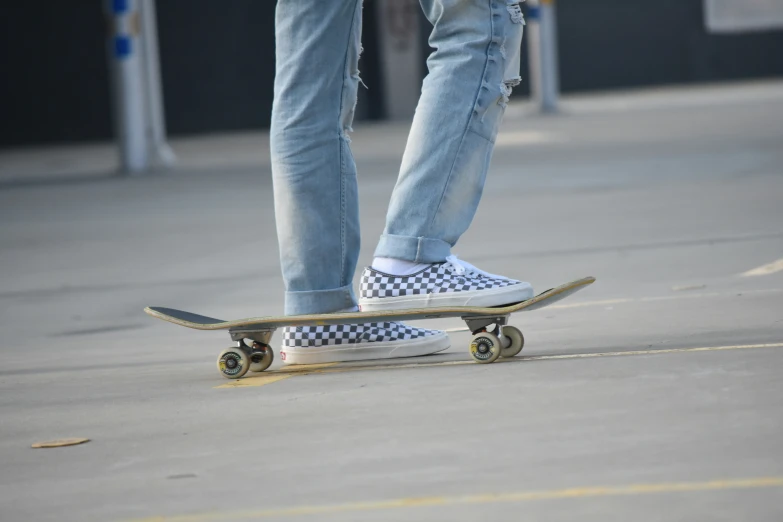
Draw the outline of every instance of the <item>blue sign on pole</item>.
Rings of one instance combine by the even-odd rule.
[[[126,13],[129,9],[129,0],[112,0],[112,11],[117,14],[121,14]]]
[[[132,51],[132,40],[129,36],[123,35],[119,35],[114,37],[114,53],[115,57],[120,59],[125,58],[131,55]]]

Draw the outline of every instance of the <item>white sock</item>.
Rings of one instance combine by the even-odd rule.
[[[398,276],[407,276],[418,272],[430,266],[430,263],[417,263],[405,260],[383,257],[375,257],[371,266],[374,269],[387,274]]]

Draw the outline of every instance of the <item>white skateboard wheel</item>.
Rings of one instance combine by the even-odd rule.
[[[498,337],[491,333],[487,332],[481,332],[473,336],[470,346],[470,352],[473,359],[479,363],[489,363],[493,362],[499,358],[502,350],[502,345]]]
[[[507,358],[509,357],[513,357],[520,353],[524,345],[524,337],[521,331],[515,327],[511,326],[503,326],[502,331],[503,335],[509,339],[511,343],[507,346],[504,346],[501,350],[501,357]]]
[[[274,359],[274,354],[272,348],[269,346],[263,347],[258,343],[254,343],[252,352],[250,355],[250,361],[249,372],[262,372],[271,366]]]
[[[229,379],[238,379],[246,374],[250,367],[250,360],[246,353],[240,348],[234,346],[223,351],[219,356],[217,362],[218,369],[223,376]]]

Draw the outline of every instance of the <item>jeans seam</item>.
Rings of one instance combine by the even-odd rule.
[[[428,232],[432,229],[434,222],[438,215],[444,198],[452,179],[455,167],[464,143],[465,138],[470,130],[475,117],[475,106],[481,93],[481,89],[485,82],[489,60],[490,49],[493,43],[494,36],[493,5],[493,0],[487,0],[489,11],[490,33],[489,41],[486,48],[484,66],[479,84],[473,102],[468,120],[460,138],[460,142],[458,146],[441,195],[431,221],[428,226]]]
[[[340,179],[340,237],[341,241],[340,260],[340,284],[342,284],[344,280],[344,262],[346,253],[345,236],[346,219],[345,198],[345,169],[344,144],[340,138],[340,156],[341,160]]]
[[[340,274],[339,279],[341,286],[345,286],[345,265],[346,249],[345,240],[346,230],[345,185],[345,158],[344,147],[347,146],[343,135],[345,131],[342,127],[342,119],[345,103],[346,82],[351,79],[348,70],[348,57],[351,43],[353,39],[354,27],[356,23],[356,3],[362,0],[355,0],[348,38],[346,43],[343,67],[343,79],[340,98],[340,110],[338,113],[338,138],[340,161],[340,237],[341,241],[340,260]]]

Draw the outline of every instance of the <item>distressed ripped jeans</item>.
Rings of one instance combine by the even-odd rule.
[[[349,138],[360,80],[358,66],[361,49],[361,0],[279,0],[276,13],[276,78],[270,135],[276,221],[283,276],[286,287],[285,314],[330,313],[356,307],[352,283],[360,248],[357,176]],[[513,86],[519,84],[519,59],[524,21],[518,2],[511,0],[419,0],[433,27],[429,41],[433,49],[399,173],[388,209],[385,228],[374,255],[430,263],[444,261],[474,217],[481,195],[500,122]]]

